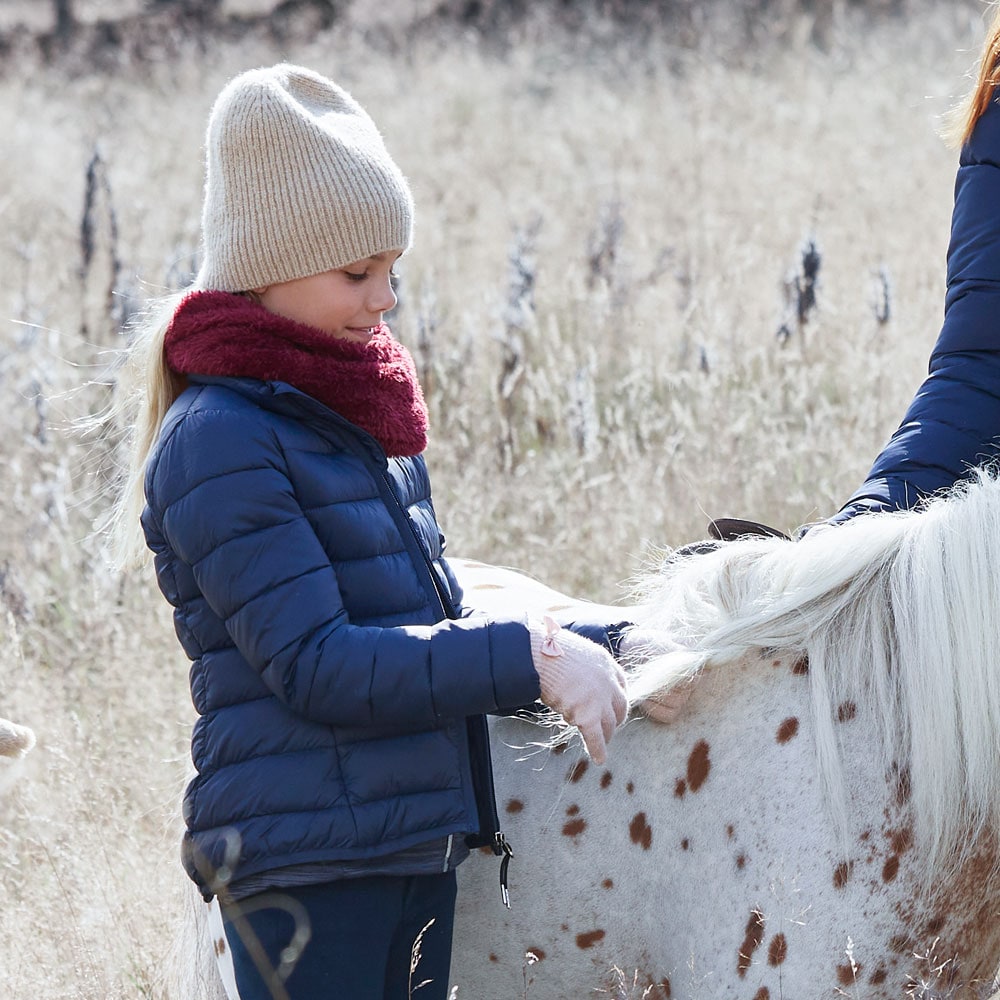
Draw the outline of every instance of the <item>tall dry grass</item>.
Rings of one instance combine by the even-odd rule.
[[[143,295],[172,287],[194,268],[201,178],[200,141],[211,99],[229,76],[247,66],[289,57],[338,78],[368,106],[413,183],[419,210],[415,249],[405,261],[396,332],[415,350],[429,391],[436,506],[454,552],[524,568],[562,589],[612,601],[649,544],[677,544],[702,534],[707,515],[739,514],[788,528],[835,510],[860,479],[918,383],[939,324],[954,156],[936,137],[937,119],[962,88],[983,32],[976,3],[913,5],[907,19],[865,23],[853,8],[836,19],[826,53],[808,44],[810,24],[789,14],[781,43],[742,47],[722,19],[705,24],[701,43],[681,49],[665,32],[636,37],[606,22],[569,35],[536,18],[503,44],[406,30],[427,4],[361,5],[338,29],[280,47],[264,36],[202,50],[181,42],[171,58],[105,75],[28,63],[0,79],[0,380],[4,482],[0,503],[0,714],[35,727],[40,743],[30,758],[0,772],[0,978],[5,997],[157,998],[179,892],[176,815],[190,716],[185,663],[149,574],[112,578],[90,533],[94,484],[114,460],[114,442],[66,433],[71,421],[104,405],[111,351],[122,345],[115,324]],[[815,306],[808,307],[809,260],[810,240],[820,260]],[[90,251],[80,243],[86,205]]]

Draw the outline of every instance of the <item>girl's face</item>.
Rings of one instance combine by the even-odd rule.
[[[269,286],[255,290],[265,308],[278,315],[316,328],[333,337],[366,344],[376,327],[381,323],[383,313],[392,309],[397,301],[393,288],[393,265],[402,253],[394,250],[378,254],[334,270]]]

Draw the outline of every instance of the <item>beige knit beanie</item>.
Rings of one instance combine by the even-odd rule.
[[[195,284],[196,288],[238,292],[320,273],[389,250],[406,250],[411,240],[413,204],[407,181],[391,158],[373,121],[346,91],[317,73],[288,63],[246,72],[232,80],[217,98],[209,120],[207,139],[207,172],[202,220],[203,262]]]

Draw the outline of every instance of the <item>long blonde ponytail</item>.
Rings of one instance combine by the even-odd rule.
[[[114,400],[106,417],[113,427],[123,428],[127,437],[128,460],[120,476],[112,508],[101,527],[107,534],[110,560],[117,570],[126,570],[143,564],[149,557],[140,523],[144,502],[144,479],[147,462],[167,411],[184,387],[183,380],[169,369],[164,358],[164,338],[172,316],[184,292],[180,292],[155,301],[136,325],[116,381]]]

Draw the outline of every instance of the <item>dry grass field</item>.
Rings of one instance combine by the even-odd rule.
[[[417,354],[430,402],[436,503],[452,552],[526,569],[560,589],[612,601],[650,548],[702,536],[707,515],[738,514],[789,528],[833,512],[861,479],[918,384],[939,325],[955,156],[937,136],[941,116],[963,89],[983,35],[979,3],[909,3],[905,16],[868,19],[854,6],[838,6],[822,50],[809,42],[810,22],[775,3],[772,23],[747,26],[706,14],[695,38],[665,29],[635,32],[596,17],[570,31],[537,15],[502,40],[414,26],[431,4],[390,0],[380,5],[356,4],[336,27],[277,39],[260,30],[230,41],[167,39],[138,63],[120,56],[114,72],[67,59],[46,65],[24,44],[0,65],[0,401],[0,714],[35,728],[40,744],[26,761],[0,771],[0,993],[18,1000],[157,998],[182,886],[177,856],[177,806],[191,718],[186,665],[149,572],[118,578],[105,569],[92,527],[116,440],[73,432],[73,422],[106,404],[121,316],[190,274],[197,248],[202,130],[214,94],[235,71],[289,57],[337,78],[367,106],[412,182],[419,212],[415,247],[404,263],[396,332]],[[804,249],[812,242],[820,257],[815,307],[800,322],[794,283],[804,289]],[[4,0],[0,29],[42,20],[37,2]]]

